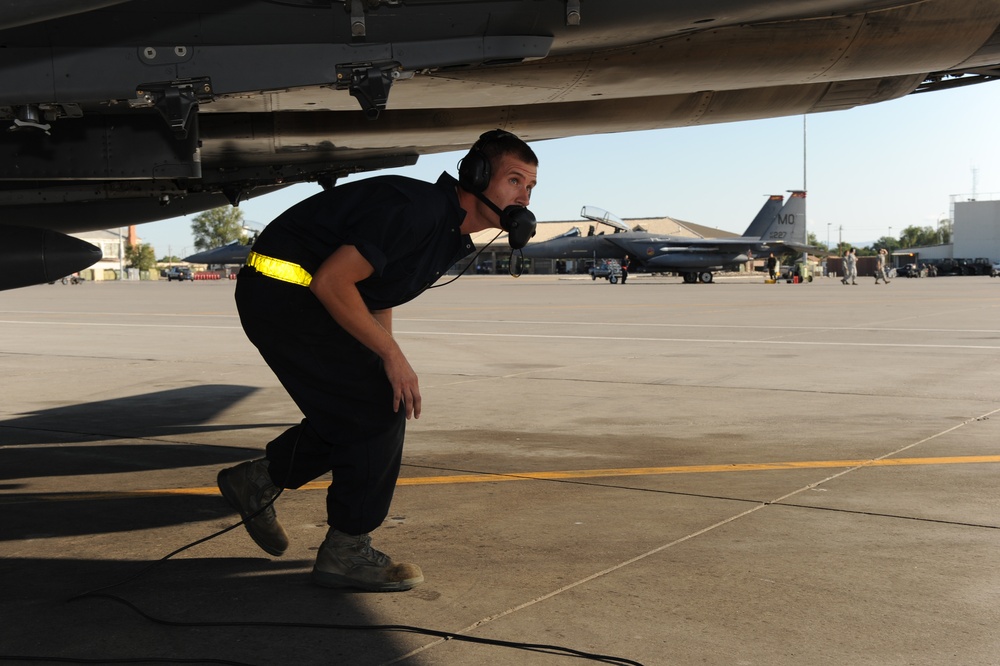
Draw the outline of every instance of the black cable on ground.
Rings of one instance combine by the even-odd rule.
[[[413,633],[457,641],[573,657],[601,663],[623,666],[644,666],[639,662],[621,657],[592,653],[562,646],[490,639],[402,624],[364,625],[261,621],[202,621],[198,622],[169,620],[150,615],[131,602],[106,591],[134,580],[156,566],[184,551],[222,535],[243,525],[271,506],[281,493],[280,489],[276,495],[256,512],[237,523],[179,548],[140,569],[135,573],[115,583],[72,596],[66,601],[71,602],[89,598],[110,600],[122,604],[148,621],[166,626],[181,627],[215,627],[296,628],[353,631],[385,631]],[[113,664],[171,663],[176,664],[223,664],[229,666],[257,666],[243,662],[207,658],[193,659],[145,657],[88,659],[84,658],[0,655],[0,661],[35,663]]]
[[[643,666],[640,662],[620,657],[598,654],[556,645],[531,643],[484,638],[408,625],[396,624],[378,624],[364,625],[294,622],[262,621],[187,621],[169,620],[150,615],[131,602],[115,595],[94,592],[78,596],[73,599],[94,598],[103,598],[122,604],[145,619],[157,624],[175,627],[287,628],[356,631],[384,631],[412,633],[465,642],[576,657],[601,663],[614,664],[622,666]]]

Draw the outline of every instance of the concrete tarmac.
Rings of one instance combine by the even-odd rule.
[[[394,331],[421,379],[423,416],[409,423],[404,465],[391,514],[372,542],[394,558],[420,564],[427,582],[407,593],[378,594],[328,590],[311,585],[308,574],[325,531],[325,481],[282,494],[275,508],[292,541],[285,556],[273,559],[255,546],[242,527],[158,560],[239,520],[214,487],[218,469],[259,455],[266,443],[301,417],[239,328],[229,282],[45,285],[0,293],[0,490],[3,602],[0,606],[0,660],[90,663],[206,663],[271,664],[544,665],[587,663],[567,651],[584,651],[644,665],[995,664],[1000,660],[1000,389],[1000,281],[985,277],[899,279],[877,287],[869,276],[853,287],[828,278],[801,285],[723,278],[708,286],[633,274],[626,285],[554,276],[466,276],[395,310]],[[449,634],[510,642],[500,645],[445,638]]]

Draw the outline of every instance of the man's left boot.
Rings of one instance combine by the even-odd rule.
[[[244,521],[244,525],[256,544],[271,555],[282,556],[289,544],[286,532],[278,521],[272,503],[281,490],[272,483],[268,470],[269,463],[265,458],[242,463],[234,467],[221,470],[217,477],[217,483],[221,493],[231,506],[239,512]]]

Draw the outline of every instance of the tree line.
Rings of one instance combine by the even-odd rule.
[[[897,238],[886,235],[881,237],[868,246],[854,248],[858,256],[873,256],[878,254],[879,249],[886,248],[890,253],[896,250],[908,248],[947,244],[951,242],[952,236],[952,221],[948,219],[941,219],[936,227],[911,225],[903,229]],[[839,242],[836,247],[830,249],[830,254],[842,255],[846,250],[855,246],[847,242]],[[809,231],[808,238],[809,245],[816,247],[823,247],[815,233]]]
[[[199,251],[220,247],[236,240],[243,240],[246,235],[243,213],[240,209],[230,206],[226,206],[202,212],[193,218],[191,226],[195,249]],[[158,262],[153,247],[147,243],[142,243],[125,247],[125,260],[128,267],[143,270],[153,270]],[[181,258],[164,255],[159,262],[179,262]]]

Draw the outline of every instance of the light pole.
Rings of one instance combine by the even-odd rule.
[[[827,225],[828,229],[827,240],[827,245],[828,255],[830,251],[830,233],[831,223],[828,222]]]
[[[119,259],[119,267],[118,280],[124,280],[124,251],[123,230],[119,226],[118,231],[119,245],[118,249]]]

